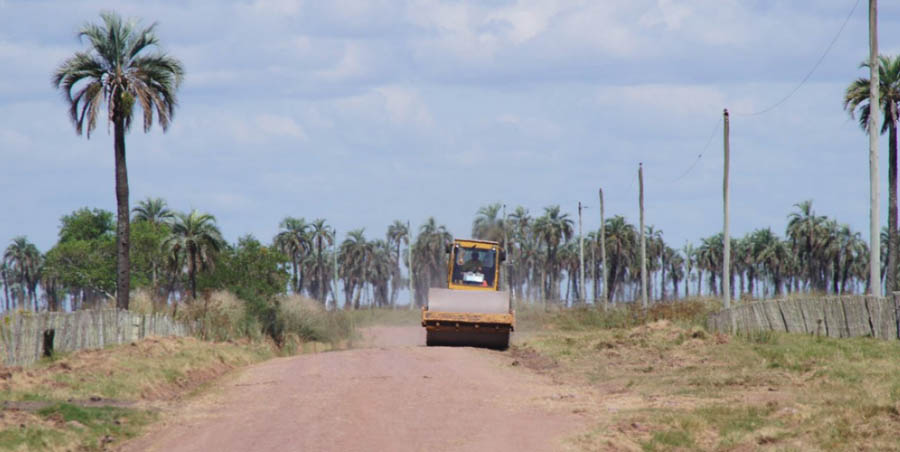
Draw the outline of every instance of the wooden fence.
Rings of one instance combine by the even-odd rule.
[[[730,332],[733,328],[738,332],[760,331],[764,330],[813,334],[839,338],[867,336],[885,339],[898,339],[898,309],[900,305],[900,292],[888,298],[869,296],[837,296],[783,299],[761,301],[737,305],[710,315],[707,321],[709,331]]]
[[[149,336],[182,336],[190,334],[189,327],[162,314],[138,314],[123,310],[107,309],[109,310],[87,310],[68,313],[62,312],[43,312],[39,313],[19,312],[7,314],[0,317],[0,362],[8,366],[21,366],[33,363],[51,351],[64,352],[77,350],[102,348],[106,346],[131,342]]]

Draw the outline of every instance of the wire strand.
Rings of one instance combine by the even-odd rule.
[[[804,77],[788,94],[772,105],[762,110],[748,113],[736,112],[732,112],[732,115],[741,116],[756,116],[761,115],[773,110],[788,100],[805,84],[827,56],[842,33],[859,4],[861,0],[856,0],[852,8],[839,29],[837,33],[831,41],[824,52]]]
[[[689,174],[696,166],[704,155],[716,134],[721,124],[717,118],[713,130],[705,144],[703,148],[694,161],[684,172],[676,178],[669,183],[672,184],[679,181]]]

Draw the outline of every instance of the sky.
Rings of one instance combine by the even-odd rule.
[[[51,74],[64,59],[85,48],[76,31],[108,9],[156,27],[162,51],[182,61],[186,71],[173,124],[165,134],[157,125],[148,134],[136,127],[126,138],[131,205],[148,197],[162,197],[177,211],[196,209],[213,214],[228,241],[249,234],[269,242],[284,217],[324,218],[343,236],[349,229],[364,228],[368,238],[380,238],[394,219],[418,225],[432,215],[456,236],[468,236],[477,208],[495,202],[526,207],[534,217],[556,203],[577,220],[577,202],[585,203],[584,229],[599,229],[598,188],[604,188],[606,216],[622,215],[638,223],[638,164],[644,166],[646,223],[661,231],[674,248],[722,230],[722,110],[728,107],[731,117],[731,231],[735,237],[768,225],[781,235],[795,203],[811,198],[816,213],[832,217],[868,237],[868,138],[841,105],[847,84],[868,73],[858,65],[868,54],[866,0],[777,1],[773,0],[456,0],[332,1],[286,0],[98,1],[0,0],[0,243],[23,234],[45,251],[56,242],[61,216],[84,206],[115,211],[112,135],[103,122],[89,140],[75,134],[62,94],[51,85]],[[880,53],[899,54],[900,6],[880,2]],[[887,208],[887,139],[881,137],[881,219]],[[812,76],[794,91],[832,42],[852,9],[848,23]],[[771,107],[793,92],[783,103],[761,115],[746,115]]]

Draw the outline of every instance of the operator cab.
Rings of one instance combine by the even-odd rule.
[[[505,257],[498,244],[494,242],[481,241],[457,240],[449,247],[450,277],[450,288],[465,289],[482,289],[497,290],[498,274],[498,263],[503,261]]]

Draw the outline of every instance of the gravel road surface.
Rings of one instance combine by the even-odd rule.
[[[572,409],[566,387],[516,364],[509,353],[469,348],[424,347],[424,333],[421,327],[377,327],[366,329],[367,347],[350,350],[275,359],[251,367],[217,382],[214,388],[163,415],[164,420],[146,435],[123,446],[125,451],[479,451],[483,450],[544,451],[569,450],[565,438],[586,430],[585,419]]]

